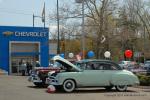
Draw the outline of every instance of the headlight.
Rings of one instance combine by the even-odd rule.
[[[50,76],[54,73],[56,72],[54,71],[50,71],[52,72],[48,72],[48,76]]]

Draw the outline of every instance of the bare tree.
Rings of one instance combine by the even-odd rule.
[[[71,47],[72,45],[72,40],[77,39],[75,38],[79,38],[75,36],[81,33],[78,32],[80,31],[80,27],[76,26],[80,24],[79,20],[78,22],[76,17],[80,16],[81,15],[77,8],[72,9],[71,5],[70,5],[66,3],[65,3],[59,6],[59,19],[60,25],[59,23],[60,30],[59,28],[60,36],[60,48],[61,52],[66,53],[66,54],[70,52],[74,52],[73,53],[78,51],[79,53],[81,48],[80,49],[80,46],[79,46],[77,42],[77,46],[73,44],[73,47]],[[52,21],[53,20],[54,25],[56,25],[57,16],[57,12],[52,12],[49,17]],[[57,40],[57,31],[59,30],[55,30],[54,33],[51,33],[51,37],[53,37],[51,39]],[[79,43],[81,42],[78,39]]]
[[[148,36],[150,40],[150,28],[149,30],[150,24],[150,17],[149,13],[150,9],[147,5],[146,7],[146,2],[145,4],[144,0],[133,0],[135,1],[131,0],[128,0],[126,6],[129,11],[134,15],[136,16],[134,17],[136,21],[141,23],[142,27],[144,27],[143,30],[145,27]]]
[[[111,16],[112,17],[113,16],[113,12],[114,12],[116,8],[116,4],[115,2],[117,1],[113,0],[87,0],[86,2],[88,14],[87,12],[86,16],[88,17],[88,21],[90,21],[88,29],[90,27],[94,29],[92,33],[95,33],[95,43],[94,41],[95,45],[95,49],[94,47],[96,54],[96,58],[102,58],[105,51],[108,50],[109,50],[109,38],[112,32],[111,28],[110,28],[111,26],[109,24],[109,20],[110,18],[112,22]],[[106,43],[101,43],[101,38],[104,34],[106,38]]]

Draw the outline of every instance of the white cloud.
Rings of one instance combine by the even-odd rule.
[[[49,31],[52,32],[56,32],[57,30],[57,25],[50,25],[49,27]],[[59,25],[59,29],[62,30],[60,29],[65,29],[67,28],[62,25]]]
[[[55,32],[57,29],[57,25],[50,25],[49,28],[50,33],[51,32]]]

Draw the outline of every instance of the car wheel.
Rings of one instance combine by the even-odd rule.
[[[107,90],[110,90],[114,87],[112,86],[105,86],[104,88]]]
[[[62,86],[55,86],[57,92],[58,91],[62,91]]]
[[[127,90],[127,85],[119,85],[115,86],[116,90],[122,92]]]
[[[75,88],[75,82],[72,80],[66,80],[63,84],[63,90],[66,92],[72,92]]]

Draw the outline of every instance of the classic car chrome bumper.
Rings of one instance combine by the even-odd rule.
[[[42,83],[42,80],[37,76],[29,76],[28,80],[29,82],[38,83]]]
[[[46,78],[46,82],[44,83],[54,85],[61,85],[58,83],[58,79],[57,81],[54,77],[54,79],[50,78]]]

